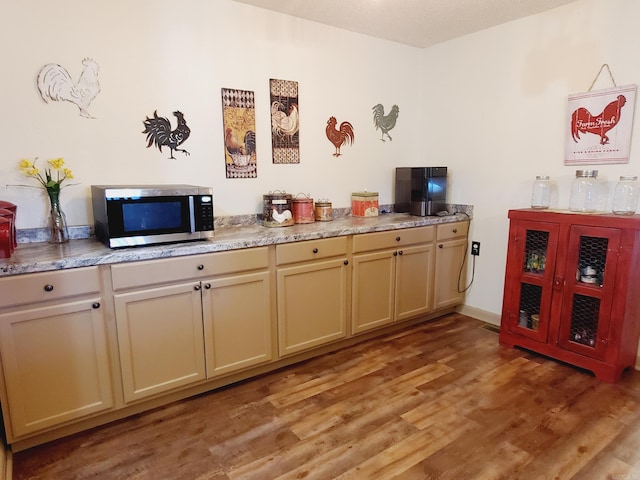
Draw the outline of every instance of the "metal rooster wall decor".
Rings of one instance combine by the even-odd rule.
[[[41,97],[46,104],[52,101],[66,101],[74,104],[79,108],[81,116],[85,118],[95,118],[89,113],[88,109],[91,103],[96,97],[100,93],[101,89],[98,79],[99,66],[92,58],[84,58],[82,61],[84,68],[77,82],[74,82],[66,69],[58,64],[52,63],[44,65],[40,70],[37,77],[37,86]]]
[[[226,178],[257,178],[257,168],[255,122],[255,99],[254,92],[241,90],[222,88],[223,123],[224,137]]]
[[[292,81],[270,79],[271,120],[272,130],[272,139],[273,163],[278,164],[295,164],[300,163],[299,144],[299,113],[298,90],[298,82]]]
[[[389,131],[395,127],[399,112],[399,108],[397,105],[393,105],[388,115],[384,116],[384,108],[382,104],[377,104],[372,108],[373,112],[373,119],[376,130],[381,130],[381,141],[385,142],[385,134],[391,142],[393,138],[389,135]]]
[[[337,122],[336,117],[331,116],[327,122],[326,135],[330,142],[334,145],[335,149],[333,156],[338,157],[341,155],[340,149],[345,144],[353,144],[355,137],[353,127],[348,121],[343,121],[338,128],[336,128]]]
[[[147,148],[154,144],[161,152],[164,145],[170,149],[170,155],[169,159],[175,159],[174,152],[181,152],[187,155],[191,155],[188,151],[177,147],[184,143],[190,135],[190,129],[187,125],[184,116],[182,112],[176,110],[173,113],[177,120],[177,126],[173,131],[170,122],[167,118],[158,116],[156,109],[152,118],[148,117],[143,121],[145,128],[142,133],[146,134]]]

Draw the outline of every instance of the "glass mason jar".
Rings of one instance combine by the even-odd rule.
[[[580,212],[596,212],[598,191],[597,176],[598,170],[576,170],[575,177],[572,183],[569,206],[569,211]]]
[[[547,209],[550,205],[551,187],[550,176],[536,176],[536,179],[533,184],[531,199],[531,207],[535,209]]]
[[[640,195],[640,187],[637,176],[620,176],[620,179],[615,188],[614,192],[612,209],[614,214],[623,215],[631,215],[635,213]]]

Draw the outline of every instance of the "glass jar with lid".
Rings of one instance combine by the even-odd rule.
[[[597,178],[598,170],[576,170],[575,177],[572,183],[569,206],[569,211],[580,212],[595,212],[597,207],[598,187]]]
[[[637,176],[620,176],[619,182],[617,184],[614,191],[613,204],[612,209],[614,214],[623,215],[631,215],[635,213],[640,195],[640,187]]]
[[[546,209],[550,207],[551,187],[550,177],[545,175],[540,176],[536,176],[536,179],[533,184],[531,199],[531,207],[535,209]]]

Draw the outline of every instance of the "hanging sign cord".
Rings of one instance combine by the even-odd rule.
[[[608,64],[604,63],[601,67],[598,73],[592,83],[588,91],[590,92],[605,67],[606,67],[614,87],[618,87],[614,79]]]

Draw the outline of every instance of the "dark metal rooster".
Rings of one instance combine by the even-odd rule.
[[[389,131],[395,127],[397,119],[399,113],[399,109],[397,105],[393,105],[388,115],[384,116],[384,108],[382,104],[378,104],[372,108],[373,112],[374,124],[376,129],[380,129],[382,133],[381,140],[385,141],[384,137],[385,133],[391,142],[393,138],[389,135]]]
[[[187,140],[190,134],[190,129],[187,125],[182,112],[174,110],[173,114],[177,119],[178,124],[175,130],[171,130],[171,125],[168,119],[164,117],[158,117],[156,109],[153,118],[147,117],[144,121],[145,129],[142,133],[147,135],[147,149],[154,143],[161,152],[163,146],[169,147],[171,152],[169,159],[175,159],[173,152],[183,152],[186,156],[191,154],[187,151],[178,147]]]

